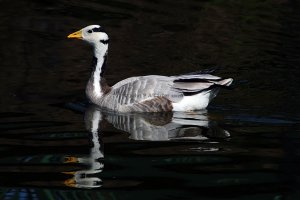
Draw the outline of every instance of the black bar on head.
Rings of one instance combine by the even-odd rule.
[[[92,29],[94,33],[95,32],[105,32],[105,30],[101,27],[97,27],[99,28],[94,28]]]

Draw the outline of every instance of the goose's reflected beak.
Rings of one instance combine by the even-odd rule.
[[[74,38],[79,39],[83,39],[82,36],[82,30],[78,30],[80,31],[77,31],[68,35],[68,38]]]
[[[75,182],[74,178],[70,178],[72,179],[68,179],[64,181],[64,184],[67,186],[72,187],[76,187],[76,180]]]

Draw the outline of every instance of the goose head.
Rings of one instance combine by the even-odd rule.
[[[69,36],[68,34],[68,38],[72,38],[79,39],[83,40],[93,45],[95,45],[104,44],[104,45],[108,44],[109,40],[109,38],[107,34],[104,30],[100,25],[90,25],[80,30],[70,34]]]

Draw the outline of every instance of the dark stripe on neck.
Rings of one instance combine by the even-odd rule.
[[[106,67],[107,55],[106,53],[105,56],[103,58],[103,63],[101,67],[101,70],[100,77],[103,77]],[[97,57],[94,56],[92,60],[92,71],[95,72],[96,70],[97,63],[98,61]]]
[[[95,71],[96,69],[97,64],[98,60],[97,57],[93,56],[92,61],[92,70]]]
[[[106,69],[106,68],[107,54],[108,53],[106,53],[103,58],[104,60],[103,59],[103,64],[101,68],[100,78],[101,77],[103,77],[105,69]]]
[[[105,40],[100,40],[100,42],[104,44],[108,44],[109,43],[109,39]]]

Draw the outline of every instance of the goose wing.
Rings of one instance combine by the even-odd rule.
[[[126,79],[114,85],[112,90],[111,95],[113,99],[117,103],[121,105],[129,105],[144,102],[151,102],[152,99],[156,101],[158,97],[163,97],[172,102],[178,102],[186,95],[191,95],[199,93],[203,91],[208,91],[216,87],[225,87],[230,85],[233,81],[231,78],[223,79],[217,76],[212,75],[208,74],[185,74],[185,75],[166,77],[168,76],[160,76],[154,75],[148,76],[134,77]]]
[[[193,95],[201,92],[208,91],[209,91],[214,88],[225,87],[230,86],[233,80],[233,79],[229,78],[225,78],[225,79],[209,74],[187,74],[185,75],[184,75],[173,77],[174,79],[173,84],[174,82],[173,87],[181,92],[186,96]]]
[[[105,97],[105,104],[110,105],[112,109],[126,112],[135,111],[148,112],[171,111],[173,103],[176,103],[180,101],[186,96],[191,96],[205,91],[209,92],[216,87],[226,86],[231,85],[232,79],[223,79],[219,77],[207,74],[187,74],[189,75],[173,76],[169,77],[165,76],[158,76],[154,75],[129,78],[122,81],[113,86],[111,92]]]
[[[157,103],[157,99],[165,98],[173,102],[178,102],[183,98],[183,94],[178,90],[177,90],[172,87],[174,78],[170,77],[151,75],[153,76],[148,76],[134,77],[126,79],[114,85],[112,90],[110,94],[114,101],[121,105],[129,105],[141,103],[143,102],[150,103],[152,99]]]

